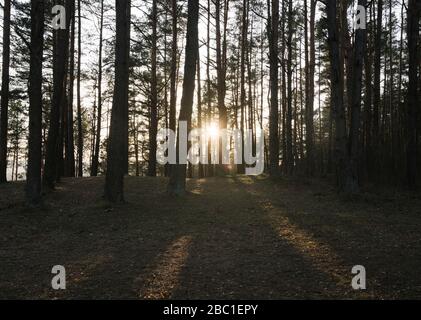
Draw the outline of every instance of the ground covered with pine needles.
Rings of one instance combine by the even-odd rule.
[[[232,176],[188,181],[189,194],[182,198],[169,197],[166,193],[166,178],[126,178],[126,204],[113,206],[101,199],[104,180],[100,178],[66,179],[59,184],[56,191],[46,194],[43,209],[27,209],[22,202],[24,183],[11,183],[0,187],[0,298],[49,299],[159,299],[163,298],[178,299],[322,299],[327,298],[388,299],[421,298],[421,198],[416,195],[399,192],[366,192],[351,198],[339,197],[329,185],[320,182],[300,183],[289,180],[272,181],[265,177]],[[367,291],[354,291],[351,286],[352,275],[351,270],[354,265],[363,265],[367,272]],[[67,290],[55,291],[51,289],[51,270],[54,265],[62,265],[66,268]]]

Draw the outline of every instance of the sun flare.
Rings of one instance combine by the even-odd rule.
[[[207,128],[207,133],[211,138],[215,138],[218,137],[219,133],[219,127],[215,123],[211,123]]]

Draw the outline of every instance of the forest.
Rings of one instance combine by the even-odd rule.
[[[421,262],[419,238],[421,198],[419,193],[421,156],[421,52],[420,29],[421,2],[417,0],[5,0],[0,2],[2,27],[1,45],[0,182],[1,260],[8,280],[0,281],[0,297],[75,297],[106,298],[105,289],[113,288],[110,297],[158,299],[163,298],[266,298],[293,297],[421,298],[421,278],[415,273]],[[49,266],[67,263],[73,287],[68,293],[41,288],[51,274]],[[358,292],[351,288],[351,266],[363,264],[377,275],[368,290]],[[135,280],[119,275],[103,285],[97,279],[118,270],[143,270]],[[219,284],[213,269],[218,253],[223,255],[217,274],[228,281]],[[232,275],[232,269],[244,271],[246,267],[255,272],[244,278]],[[402,254],[408,261],[399,266],[389,263]],[[197,141],[186,136],[197,129],[204,133]],[[36,264],[37,276],[19,268]],[[22,290],[24,279],[36,283],[30,289]],[[182,161],[182,152],[194,157],[199,161]],[[199,277],[205,273],[210,287],[200,284]],[[262,172],[247,174],[262,161]],[[278,252],[295,257],[282,262]],[[138,245],[138,250],[126,247],[127,243]],[[134,256],[141,260],[131,266]],[[286,276],[292,268],[294,276]]]

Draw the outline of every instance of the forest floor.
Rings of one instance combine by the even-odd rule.
[[[401,192],[367,192],[352,198],[340,198],[329,185],[321,182],[300,183],[290,180],[272,181],[265,177],[232,176],[188,181],[189,194],[181,199],[166,195],[166,178],[126,178],[126,205],[111,206],[101,199],[104,178],[64,179],[55,192],[47,194],[43,209],[25,209],[23,202],[23,183],[12,183],[0,187],[0,299],[49,299],[158,299],[162,298],[179,299],[350,299],[386,299],[421,298],[421,197]],[[63,265],[66,269],[67,289],[60,291],[51,290],[51,270],[53,265]],[[367,290],[355,291],[351,286],[353,265],[364,265],[367,273]]]

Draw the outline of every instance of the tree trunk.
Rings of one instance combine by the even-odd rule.
[[[157,141],[158,119],[158,104],[157,77],[157,9],[157,0],[153,0],[152,6],[152,10],[151,21],[152,25],[151,62],[151,81],[150,112],[149,135],[149,153],[148,172],[148,176],[152,177],[156,176],[156,161]]]
[[[170,99],[169,122],[169,129],[176,133],[176,113],[177,91],[177,75],[178,65],[177,61],[178,53],[178,44],[177,46],[178,38],[178,21],[177,23],[178,13],[177,0],[172,0],[172,39],[171,58],[170,81]],[[172,167],[171,165],[168,167],[170,171]]]
[[[42,66],[44,38],[44,0],[31,0],[31,39],[30,62],[29,85],[29,128],[28,151],[28,164],[26,188],[26,200],[29,205],[38,205],[41,200],[41,173],[42,151]]]
[[[207,110],[208,126],[212,120],[212,109],[211,92],[211,88],[210,65],[211,61],[210,46],[210,26],[211,22],[210,20],[211,14],[210,12],[211,8],[210,4],[210,0],[208,0],[207,21],[207,64],[206,68],[207,78],[207,90],[208,94],[207,101]],[[208,149],[208,163],[207,167],[208,169],[207,176],[214,176],[214,167],[212,163],[211,148],[211,138],[209,138]]]
[[[2,76],[1,97],[0,130],[0,183],[4,183],[7,182],[7,147],[8,125],[8,116],[9,94],[9,82],[10,78],[9,74],[10,60],[10,24],[11,0],[5,0],[3,12],[4,21],[3,26],[3,47]]]
[[[237,173],[241,174],[245,173],[244,145],[245,128],[245,115],[246,95],[245,82],[246,50],[247,44],[248,22],[248,17],[247,6],[248,0],[243,0],[242,17],[241,36],[240,69],[240,128],[242,139],[242,159],[241,163],[237,167]]]
[[[349,169],[350,171],[347,175],[346,192],[354,193],[359,191],[359,168],[360,142],[360,125],[361,103],[362,81],[364,58],[366,47],[367,29],[357,29],[355,33],[354,47],[352,60],[353,62],[351,84],[351,101],[349,101],[351,109],[351,115],[349,139],[349,143],[348,147],[349,153]],[[358,5],[365,8],[368,0],[359,0]]]
[[[365,61],[365,88],[364,111],[364,119],[363,136],[364,140],[363,143],[364,153],[363,162],[364,170],[364,174],[367,178],[368,172],[370,169],[370,155],[372,127],[372,112],[373,92],[372,76],[373,42],[373,38],[372,34],[373,32],[372,21],[367,27],[370,31],[367,40],[367,45]],[[370,7],[370,16],[372,13],[372,7]]]
[[[335,122],[335,149],[336,173],[337,185],[340,192],[344,191],[346,180],[347,157],[346,138],[346,127],[344,103],[343,99],[344,95],[344,86],[343,75],[341,65],[341,58],[339,42],[339,30],[337,18],[337,7],[336,0],[327,0],[327,7],[328,31],[328,39],[330,63],[331,89],[331,99]]]
[[[380,137],[379,130],[379,126],[380,120],[379,116],[380,112],[381,86],[381,81],[380,74],[381,70],[382,35],[383,30],[382,27],[383,3],[383,0],[378,0],[377,7],[377,12],[376,27],[374,47],[375,47],[374,64],[374,84],[373,109],[372,128],[373,132],[372,134],[372,138],[374,142],[373,149],[373,153],[371,157],[373,164],[372,169],[377,172],[375,164],[378,158],[378,145]]]
[[[287,68],[287,99],[286,122],[286,170],[287,174],[292,174],[294,165],[292,134],[292,61],[293,57],[292,48],[292,42],[293,28],[292,30],[293,11],[292,0],[288,0],[288,26],[287,49],[288,53]]]
[[[78,137],[77,147],[78,151],[78,177],[83,177],[83,132],[82,121],[81,98],[81,40],[81,26],[82,28],[81,19],[81,0],[78,0],[78,51],[77,74],[77,115]]]
[[[73,4],[73,9],[71,18],[72,20],[71,29],[70,51],[69,52],[70,56],[69,75],[68,98],[68,104],[66,118],[67,116],[67,139],[65,147],[66,152],[65,163],[65,171],[67,176],[71,177],[75,177],[75,169],[74,146],[74,128],[73,109],[74,83],[75,75],[74,77],[75,53],[75,7]]]
[[[191,120],[195,83],[195,77],[197,65],[198,53],[198,32],[199,4],[197,0],[188,0],[187,36],[185,52],[185,62],[184,71],[183,90],[179,120],[180,121],[187,121],[187,130],[190,131],[191,125]],[[178,132],[177,147],[177,154],[178,164],[174,165],[170,173],[170,179],[168,187],[169,193],[175,195],[183,195],[186,191],[186,165],[179,162],[180,136],[180,132]]]
[[[310,48],[309,53],[309,58],[306,58],[306,63],[309,63],[306,67],[306,105],[305,109],[306,135],[306,172],[308,176],[312,176],[314,173],[315,164],[314,149],[314,101],[315,92],[314,86],[315,64],[315,17],[317,0],[310,0],[310,20],[309,27],[310,35],[309,44]],[[307,21],[306,24],[306,34],[305,38],[307,38]],[[306,42],[306,51],[308,55],[307,40]],[[305,5],[307,6],[307,1],[305,1]],[[306,16],[306,22],[307,20],[307,14]]]
[[[66,92],[65,88],[66,68],[66,63],[68,55],[70,19],[72,15],[66,14],[66,18],[65,29],[61,29],[53,31],[54,37],[54,47],[55,45],[53,63],[53,95],[50,116],[50,122],[47,141],[45,165],[44,172],[44,179],[43,184],[52,190],[59,175],[59,166],[58,155],[62,153],[62,150],[59,150],[61,145],[60,121],[63,103]],[[72,11],[74,0],[66,0],[65,3],[66,13],[73,12]],[[59,2],[62,4],[65,2],[61,1]]]
[[[98,68],[97,97],[97,111],[96,126],[95,143],[93,156],[91,170],[91,176],[98,176],[99,160],[99,156],[101,139],[102,119],[102,77],[103,73],[102,66],[103,36],[104,14],[104,0],[101,0],[100,19],[99,32],[100,30],[99,43]]]
[[[269,163],[269,172],[272,177],[275,177],[279,175],[279,128],[278,123],[279,119],[278,90],[278,42],[279,10],[279,0],[271,0],[271,11],[269,8],[268,34],[269,40],[270,80],[270,86],[271,94],[270,99],[269,122],[269,154],[270,158]],[[270,7],[269,0],[268,2],[268,7]]]
[[[419,32],[420,4],[415,0],[409,0],[408,7],[408,20],[407,31],[408,43],[409,65],[409,76],[408,95],[407,102],[408,100],[407,147],[407,177],[409,188],[414,191],[417,187],[417,155],[418,141],[417,122],[419,110],[418,87],[418,78],[417,69],[419,65],[419,52],[417,52],[419,41]]]
[[[202,103],[201,98],[202,100],[201,89],[201,68],[200,63],[201,65],[200,56],[200,51],[198,47],[197,71],[197,86],[198,84],[197,93],[197,100],[198,120],[198,128],[202,130]],[[200,179],[204,177],[204,173],[203,166],[202,162],[200,160],[199,165],[198,175],[199,179]],[[205,152],[205,150],[201,150],[201,152]]]
[[[107,158],[107,168],[104,194],[106,199],[112,202],[124,202],[124,176],[126,172],[127,165],[128,135],[128,98],[129,76],[130,38],[131,5],[129,0],[116,0],[116,25],[115,66],[115,80],[110,131]]]
[[[221,29],[220,25],[221,5],[220,0],[216,0],[215,3],[216,10],[215,11],[216,37],[216,53],[217,75],[217,91],[218,101],[219,123],[219,130],[227,129],[227,110],[225,105],[226,87],[225,81],[226,75],[226,52],[227,48],[226,43],[226,23],[225,17],[227,10],[228,1],[225,1],[224,27],[223,32],[223,39],[221,42]],[[218,137],[219,145],[219,157],[218,174],[223,174],[225,170],[225,166],[222,163],[222,137]]]

